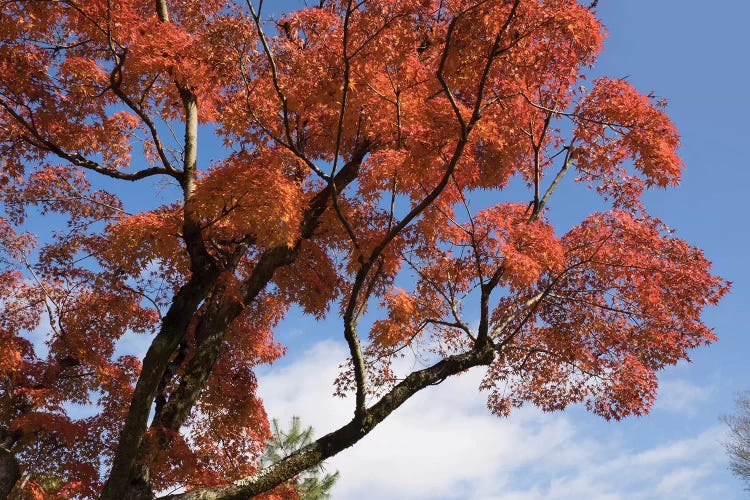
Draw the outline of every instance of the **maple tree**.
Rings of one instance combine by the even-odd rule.
[[[658,369],[688,357],[688,350],[716,339],[699,314],[728,290],[728,283],[711,274],[708,259],[648,213],[640,197],[645,188],[676,185],[683,166],[676,150],[680,140],[662,105],[621,79],[599,78],[581,85],[601,48],[604,32],[592,6],[568,0],[329,0],[270,19],[260,1],[195,0],[10,0],[0,5],[0,245],[2,249],[0,329],[0,491],[24,498],[147,498],[183,486],[168,498],[293,498],[289,480],[358,441],[416,392],[475,366],[485,366],[489,410],[503,416],[527,401],[549,411],[580,402],[607,419],[645,413],[654,401]],[[285,353],[272,332],[292,307],[317,318],[338,317],[350,353],[335,390],[355,395],[352,421],[262,470],[259,459],[271,434],[253,370]],[[556,187],[569,177],[600,192],[609,207],[559,235],[550,221]],[[431,363],[404,376],[391,364],[408,346]],[[143,359],[123,351],[123,337],[137,336],[150,344]],[[160,206],[146,206],[143,191],[175,195]],[[198,143],[217,153],[211,162],[198,158]],[[40,226],[40,214],[60,226],[56,231]]]

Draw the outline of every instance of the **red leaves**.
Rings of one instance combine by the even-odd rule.
[[[384,302],[388,312],[388,320],[377,320],[372,328],[370,336],[375,343],[387,347],[393,347],[404,342],[408,344],[420,331],[421,321],[426,315],[421,311],[416,299],[403,290],[397,289],[388,294]]]
[[[244,5],[221,0],[168,2],[168,17],[143,0],[7,3],[0,7],[0,215],[0,376],[13,386],[0,392],[0,416],[15,425],[26,467],[35,467],[59,481],[59,495],[97,496],[100,469],[111,460],[141,366],[135,352],[123,353],[132,334],[158,332],[164,325],[179,347],[142,371],[159,385],[159,406],[184,381],[196,381],[196,408],[185,428],[151,429],[145,449],[155,487],[218,485],[251,473],[269,432],[253,369],[284,354],[273,333],[292,304],[322,320],[339,311],[349,333],[371,325],[369,343],[362,339],[368,391],[375,393],[399,379],[391,361],[408,347],[431,358],[493,344],[496,356],[484,382],[493,412],[504,414],[527,401],[551,411],[579,401],[608,419],[646,412],[654,400],[656,370],[688,357],[688,350],[716,339],[699,318],[704,305],[715,304],[728,289],[699,250],[672,236],[662,223],[647,216],[639,198],[646,187],[676,185],[681,173],[677,131],[659,107],[622,80],[598,79],[588,93],[580,84],[602,45],[603,29],[590,10],[574,0],[473,1],[370,0],[356,4],[335,0],[257,24]],[[593,215],[559,238],[546,212],[556,209],[555,189],[571,166],[614,203],[615,210]],[[63,218],[67,230],[35,237],[16,228],[39,214]],[[203,124],[193,137],[183,100],[194,102]],[[70,404],[86,405],[95,415],[74,421],[65,414]],[[351,366],[338,388],[353,386],[364,376]],[[195,172],[188,142],[201,137]],[[197,379],[189,362],[209,359]],[[120,188],[117,179],[139,180],[135,189]],[[135,215],[125,214],[122,200],[133,200]],[[29,488],[44,495],[42,475]],[[203,151],[218,156],[207,169]],[[141,182],[155,174],[162,182]],[[204,135],[216,141],[205,149]]]
[[[261,246],[270,247],[281,245],[293,246],[298,236],[302,215],[303,196],[299,186],[284,170],[288,168],[284,162],[287,158],[275,150],[260,150],[257,155],[236,155],[228,159],[226,163],[212,170],[200,183],[191,203],[204,219],[209,233],[217,240],[239,241],[244,238],[251,238],[253,242]]]
[[[82,431],[81,427],[76,425],[66,416],[44,412],[34,412],[32,413],[27,413],[13,420],[10,424],[10,429],[19,431],[26,435],[30,436],[39,433],[48,433],[53,432],[64,440],[65,446],[73,446],[76,441],[82,437]]]
[[[490,399],[495,412],[506,413],[509,407],[530,400],[546,409],[558,409],[572,402],[587,400],[589,409],[608,418],[645,413],[654,401],[656,387],[655,371],[687,357],[687,350],[716,340],[715,334],[700,322],[700,313],[705,304],[715,304],[728,289],[725,281],[710,274],[710,264],[698,250],[669,235],[662,223],[654,219],[637,219],[626,212],[614,211],[606,214],[594,214],[562,238],[567,261],[563,270],[551,273],[537,284],[541,299],[502,341],[505,349],[488,376],[486,387],[507,384],[511,396],[503,397],[497,391]]]
[[[594,89],[579,104],[576,114],[577,127],[574,134],[578,142],[573,155],[584,180],[600,183],[599,190],[616,201],[618,206],[629,207],[636,203],[644,186],[656,185],[662,187],[676,184],[680,178],[683,162],[677,155],[676,150],[679,144],[679,136],[674,126],[666,115],[650,102],[648,97],[639,93],[625,81],[602,78],[595,81]],[[623,165],[626,160],[630,160],[643,177],[629,175]]]
[[[491,262],[497,267],[503,267],[502,281],[514,289],[521,289],[529,286],[536,282],[543,272],[551,272],[561,268],[563,261],[563,250],[551,226],[540,220],[528,221],[528,207],[517,204],[500,204],[476,214],[474,223],[479,232],[474,237],[478,242],[480,256],[485,260]]]

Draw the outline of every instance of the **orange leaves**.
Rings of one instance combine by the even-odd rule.
[[[211,107],[216,96],[216,89],[211,85],[219,85],[226,76],[219,74],[218,70],[230,71],[232,69],[222,61],[216,61],[212,45],[206,42],[205,38],[210,36],[214,23],[207,21],[207,25],[201,27],[201,32],[193,33],[182,27],[173,23],[163,23],[154,18],[146,20],[138,20],[134,25],[130,26],[127,34],[129,49],[125,59],[125,68],[131,73],[152,75],[165,74],[181,85],[192,88],[206,107]]]
[[[101,290],[81,291],[68,299],[64,309],[60,313],[59,323],[66,336],[58,341],[63,345],[64,353],[94,366],[99,366],[113,354],[114,344],[126,331],[139,332],[150,332],[158,322],[159,318],[153,310],[140,306],[140,296],[125,289],[114,292],[108,292]],[[58,342],[54,342],[51,347],[57,351]],[[106,312],[97,314],[101,310]]]
[[[247,366],[237,366],[226,356],[218,362],[211,374],[190,423],[190,446],[194,462],[194,466],[175,471],[182,482],[187,482],[197,485],[221,484],[228,480],[235,480],[255,472],[256,467],[252,459],[259,456],[266,441],[271,435],[266,414],[262,402],[256,395],[257,381],[251,369]],[[247,457],[244,460],[235,460],[239,456]]]
[[[655,401],[657,386],[657,379],[655,373],[634,356],[626,354],[617,370],[612,373],[610,382],[598,397],[587,402],[587,407],[595,413],[602,416],[608,420],[612,418],[619,419],[626,415],[641,415],[647,412]]]
[[[97,131],[99,136],[97,145],[92,144],[92,150],[103,149],[102,154],[103,162],[112,168],[119,169],[125,169],[130,166],[131,158],[131,145],[130,140],[140,124],[135,115],[130,112],[122,111],[118,111],[103,119],[101,127]],[[99,144],[107,144],[107,148],[95,147]]]
[[[395,346],[405,341],[407,344],[419,331],[420,315],[418,311],[419,307],[416,299],[403,290],[395,289],[386,296],[384,303],[388,311],[388,320],[377,320],[373,326],[370,335],[374,342],[383,346]]]
[[[187,260],[179,238],[181,231],[181,210],[177,207],[172,206],[121,218],[107,227],[104,238],[96,243],[102,255],[102,259],[108,268],[129,276],[138,277],[151,264],[170,263],[171,271],[184,276],[187,272]]]
[[[714,304],[728,291],[727,282],[710,274],[710,264],[698,250],[671,236],[660,221],[648,218],[638,219],[628,212],[614,211],[604,214],[594,214],[562,238],[566,261],[564,267],[548,274],[536,287],[537,303],[523,316],[517,315],[502,338],[505,349],[485,380],[486,388],[497,386],[490,399],[494,410],[501,413],[526,400],[548,409],[560,408],[571,402],[585,401],[591,410],[609,419],[647,412],[654,400],[656,388],[655,371],[687,357],[687,349],[715,341],[716,337],[700,320],[700,312],[706,304]],[[500,323],[509,313],[503,312],[496,320]],[[501,396],[503,384],[510,396]]]
[[[715,304],[727,290],[727,282],[710,274],[710,264],[700,251],[681,240],[673,237],[661,221],[651,218],[636,218],[627,212],[614,211],[606,214],[595,214],[565,236],[565,245],[576,249],[569,253],[568,259],[578,259],[576,266],[590,269],[594,274],[580,277],[589,280],[606,280],[633,303],[641,305],[653,317],[657,311],[674,319],[697,321],[699,312],[704,304]]]
[[[109,76],[102,66],[94,59],[80,56],[72,56],[64,59],[59,66],[59,75],[62,83],[69,85],[66,98],[75,100],[90,98],[94,96],[98,89],[107,84]]]
[[[283,296],[264,294],[244,309],[241,314],[231,325],[225,336],[228,367],[239,366],[253,366],[265,363],[271,363],[284,354],[285,348],[274,340],[274,329],[287,312],[289,305]]]
[[[300,305],[304,311],[319,318],[323,318],[328,310],[330,302],[335,298],[339,291],[340,279],[332,262],[323,249],[315,243],[306,240],[301,243],[299,256],[295,262],[278,270],[274,276],[274,282],[287,303],[295,303]]]
[[[409,293],[399,289],[392,290],[384,296],[381,304],[387,308],[387,319],[375,320],[370,336],[377,345],[393,346],[409,342],[424,331],[430,331],[436,338],[452,342],[457,329],[462,330],[466,328],[459,319],[462,298],[470,294],[472,290],[483,286],[506,287],[513,293],[521,293],[534,287],[543,276],[560,271],[565,263],[563,247],[550,225],[541,219],[529,221],[528,206],[517,204],[499,204],[478,212],[468,222],[460,223],[456,221],[457,216],[446,208],[439,210],[437,202],[415,227],[415,232],[406,239],[402,257],[414,272],[417,282],[414,291]]]
[[[25,183],[18,182],[13,186],[20,191],[14,194],[13,204],[18,206],[18,212],[22,213],[25,205],[37,204],[42,214],[54,212],[68,216],[70,220],[70,227],[85,221],[111,219],[121,211],[121,202],[114,195],[102,190],[92,190],[88,180],[83,173],[70,168],[48,166],[31,173]]]
[[[417,310],[417,302],[403,290],[398,289],[388,295],[388,301],[389,315],[393,322],[406,323],[413,318]]]
[[[361,168],[359,194],[365,200],[369,202],[376,201],[393,186],[401,192],[405,183],[413,184],[414,180],[409,178],[404,179],[404,174],[410,174],[409,170],[415,167],[415,158],[405,150],[397,150],[384,148],[369,155]]]
[[[292,246],[298,236],[302,213],[303,197],[298,185],[284,171],[283,157],[270,151],[253,156],[245,155],[235,155],[222,165],[213,169],[200,183],[195,195],[190,202],[206,221],[207,230],[217,239],[228,240],[239,240],[249,237],[259,245],[269,247],[280,245]]]
[[[184,438],[179,432],[161,428],[156,429],[150,428],[145,437],[146,442],[145,461],[151,470],[158,471],[158,476],[155,480],[155,486],[160,487],[182,482],[194,482],[193,473],[197,467],[196,458]],[[200,486],[206,483],[199,482]],[[210,485],[215,484],[210,481]]]
[[[535,283],[543,272],[551,272],[561,268],[563,261],[563,249],[555,235],[552,227],[540,220],[528,221],[528,207],[518,204],[500,204],[478,213],[475,218],[475,226],[478,230],[474,237],[477,242],[482,260],[491,262],[496,266],[503,268],[502,279],[515,289],[527,287]]]
[[[625,81],[602,78],[595,81],[593,90],[579,103],[575,119],[577,127],[574,133],[577,140],[574,158],[584,180],[600,182],[599,190],[615,199],[620,207],[633,206],[644,186],[656,185],[662,187],[676,184],[679,180],[683,163],[676,153],[679,142],[679,136],[674,126],[666,115],[650,102],[648,97],[639,93]],[[644,177],[629,176],[622,164],[627,160],[632,160],[634,166]]]
[[[4,332],[0,332],[0,352],[4,353],[0,360],[0,376],[8,378],[12,374],[19,372],[24,368],[23,358],[22,341],[12,336],[4,334]]]

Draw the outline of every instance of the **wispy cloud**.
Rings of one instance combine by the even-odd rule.
[[[585,423],[576,422],[566,413],[546,414],[532,408],[521,409],[506,419],[497,419],[486,410],[484,396],[476,391],[482,374],[478,369],[419,393],[356,445],[328,461],[329,467],[341,471],[341,479],[334,491],[335,500],[406,499],[536,500],[541,499],[674,499],[741,498],[740,491],[726,484],[725,463],[720,443],[722,428],[712,424],[699,432],[666,442],[654,433],[653,445],[638,448],[626,438],[599,439],[587,429]],[[332,383],[337,374],[337,367],[348,355],[342,343],[327,341],[318,344],[281,369],[260,376],[260,391],[270,415],[286,421],[297,414],[321,436],[351,419],[352,403],[332,396]],[[674,398],[663,409],[686,408],[703,400],[701,388],[674,381],[662,391]]]
[[[698,405],[708,402],[711,398],[711,390],[706,387],[702,387],[681,379],[669,379],[660,381],[658,398],[654,407],[654,411],[664,411],[678,413],[682,414],[686,413],[694,413]]]

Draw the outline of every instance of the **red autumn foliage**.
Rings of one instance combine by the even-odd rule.
[[[647,413],[655,398],[658,370],[687,357],[690,349],[716,340],[700,313],[727,292],[729,283],[711,274],[709,260],[649,214],[640,197],[645,188],[677,185],[682,171],[678,134],[663,109],[623,80],[601,78],[581,86],[602,45],[604,30],[593,11],[573,0],[327,0],[268,21],[255,2],[108,0],[45,2],[21,0],[0,5],[0,440],[24,472],[13,490],[20,498],[141,498],[182,486],[181,499],[210,490],[216,499],[238,494],[290,499],[296,494],[290,478],[360,439],[413,393],[473,366],[485,366],[490,411],[504,415],[527,401],[550,411],[580,402],[607,419]],[[273,333],[294,307],[316,318],[339,317],[350,352],[336,390],[356,393],[353,422],[258,476],[258,459],[270,432],[254,369],[285,354]],[[612,204],[564,232],[554,227],[554,206],[571,202],[552,195],[567,175],[592,186]],[[391,363],[407,347],[438,361],[432,366],[399,379]],[[197,154],[198,142],[211,148],[212,163]],[[127,346],[149,345],[146,355]]]

